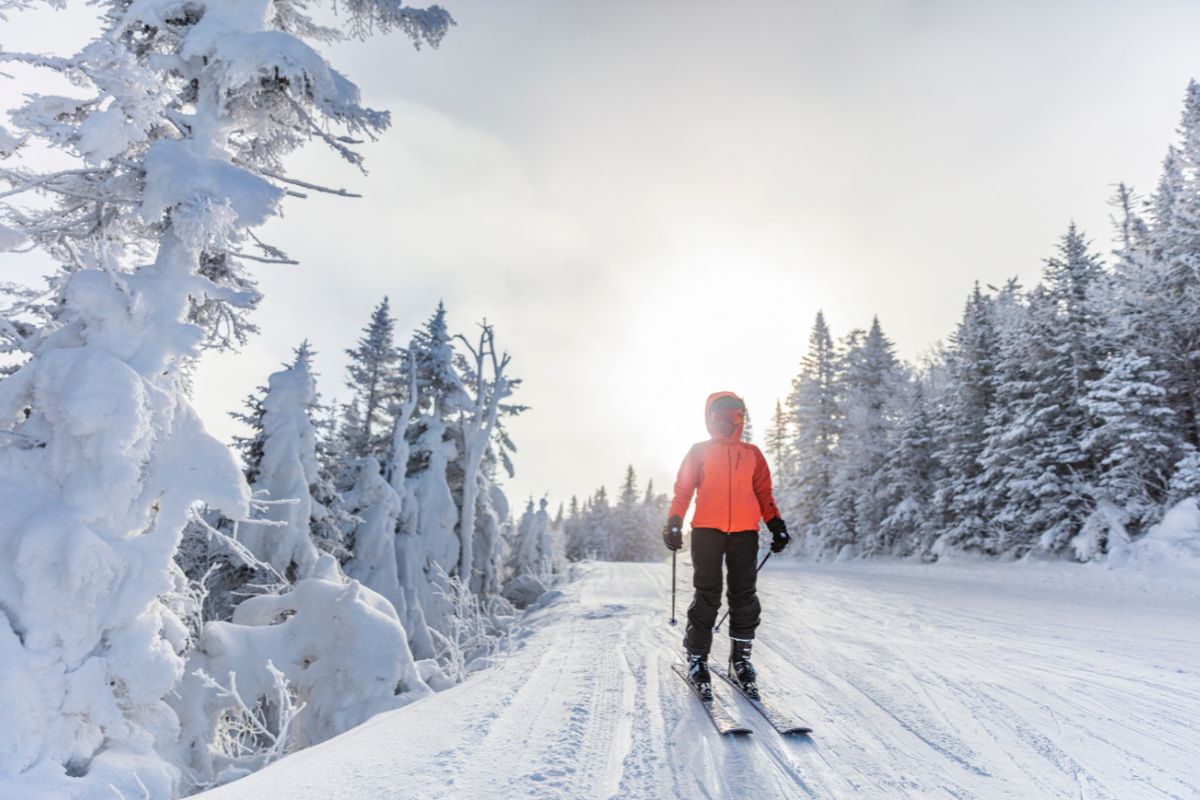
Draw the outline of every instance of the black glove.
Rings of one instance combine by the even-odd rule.
[[[773,535],[771,550],[774,553],[780,553],[789,545],[791,538],[787,531],[785,522],[780,517],[776,517],[767,522],[767,528]]]
[[[665,544],[668,549],[673,551],[681,549],[682,545],[682,527],[683,521],[681,517],[672,515],[669,519],[663,530],[663,539]]]

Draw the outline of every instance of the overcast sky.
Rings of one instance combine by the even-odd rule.
[[[486,315],[525,383],[518,398],[534,408],[512,427],[519,450],[513,500],[549,492],[553,501],[618,482],[627,463],[665,485],[690,442],[703,438],[702,402],[712,389],[744,393],[761,436],[776,398],[786,396],[816,311],[823,308],[837,336],[878,316],[903,357],[915,357],[951,331],[973,281],[997,283],[1014,274],[1031,283],[1072,218],[1107,252],[1110,247],[1109,198],[1118,180],[1149,190],[1176,123],[1188,79],[1200,73],[1200,6],[1191,2],[741,2],[570,2],[566,0],[444,0],[459,23],[439,49],[415,52],[399,36],[342,44],[328,52],[331,63],[359,84],[368,104],[392,111],[394,128],[366,149],[369,177],[313,146],[290,162],[293,176],[361,191],[365,198],[292,200],[262,235],[304,263],[262,269],[261,335],[240,354],[208,355],[197,374],[195,402],[212,430],[225,439],[237,430],[227,413],[306,337],[315,345],[325,398],[343,397],[344,353],[383,294],[390,295],[403,341],[443,298],[454,329],[467,330]],[[89,12],[73,6],[80,29]]]

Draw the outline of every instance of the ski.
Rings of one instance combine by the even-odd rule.
[[[781,711],[762,698],[756,699],[749,696],[735,679],[721,666],[710,664],[709,668],[710,672],[720,676],[723,680],[730,684],[758,710],[780,734],[807,734],[812,732],[812,728],[800,718]]]
[[[688,686],[690,690],[701,702],[718,731],[721,735],[734,734],[748,734],[752,731],[739,723],[723,702],[716,697],[715,692],[712,700],[704,700],[688,677],[686,669],[682,664],[674,663],[671,668]]]

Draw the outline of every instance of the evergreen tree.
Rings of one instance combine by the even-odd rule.
[[[587,557],[587,550],[581,516],[581,508],[577,496],[573,495],[570,499],[565,519],[563,525],[563,533],[565,541],[565,555],[568,561],[581,561]]]
[[[1200,447],[1200,328],[1195,321],[1195,309],[1200,307],[1200,84],[1193,80],[1189,84],[1178,130],[1179,146],[1169,149],[1159,187],[1151,205],[1150,241],[1155,283],[1152,302],[1142,309],[1141,353],[1153,358],[1155,368],[1166,372],[1167,403],[1175,414],[1181,437],[1193,448]]]
[[[788,410],[793,436],[791,449],[795,459],[793,467],[788,473],[789,483],[781,487],[782,509],[799,535],[815,542],[820,538],[822,513],[828,499],[832,477],[833,455],[839,422],[836,390],[836,354],[832,338],[823,313],[819,311],[810,334],[808,349],[801,362],[799,375],[792,381],[792,391],[788,399]]]
[[[948,377],[934,417],[936,434],[941,444],[941,459],[946,468],[935,485],[934,510],[937,525],[942,534],[929,551],[934,556],[944,547],[980,547],[986,534],[985,508],[986,494],[977,491],[981,455],[997,389],[996,363],[999,349],[995,301],[985,295],[976,283],[945,355]],[[1008,294],[1015,294],[1015,286],[1009,285]]]
[[[547,501],[543,497],[536,511],[532,496],[528,501],[524,512],[516,528],[510,547],[506,566],[509,579],[526,575],[533,576],[541,575],[552,563],[552,552],[550,548],[550,521],[546,509]]]
[[[449,331],[445,303],[439,302],[433,314],[414,335],[410,347],[414,361],[420,398],[418,411],[435,414],[444,420],[450,419],[466,402],[464,382],[456,365],[453,337]]]
[[[1168,496],[1171,472],[1179,457],[1180,447],[1171,410],[1166,406],[1165,373],[1152,369],[1150,358],[1131,353],[1113,356],[1105,362],[1103,375],[1089,383],[1085,401],[1090,415],[1098,424],[1081,443],[1097,465],[1093,491],[1098,500],[1110,502],[1121,511],[1123,524],[1131,534],[1137,534],[1159,518]]]
[[[923,382],[919,379],[910,382],[893,447],[889,448],[882,478],[887,516],[881,521],[879,548],[881,552],[903,555],[926,552],[936,529],[930,506],[938,473],[936,450],[937,445]]]
[[[620,490],[617,503],[613,511],[613,521],[610,529],[614,538],[614,560],[636,561],[641,559],[644,539],[642,527],[643,521],[641,517],[636,473],[632,465],[628,465]]]
[[[369,455],[381,460],[386,457],[390,443],[391,423],[389,412],[396,399],[397,369],[402,355],[394,343],[395,322],[391,315],[389,301],[386,296],[375,308],[355,348],[345,351],[349,358],[347,387],[352,391],[352,399],[344,421],[345,454],[351,458],[360,458]]]
[[[1055,553],[1062,552],[1091,512],[1088,488],[1092,473],[1091,459],[1082,445],[1091,428],[1089,409],[1085,401],[1088,384],[1097,377],[1101,342],[1101,316],[1093,304],[1104,272],[1073,224],[1059,243],[1057,256],[1047,260],[1043,283],[1030,293],[1018,323],[1007,327],[1002,337],[997,372],[999,384],[981,463],[985,469],[977,490],[988,494],[991,528],[982,549],[990,553],[1011,552],[1020,555],[1034,547]]]
[[[839,360],[837,383],[840,426],[834,461],[835,466],[823,521],[824,533],[823,547],[835,552],[847,545],[855,545],[864,555],[880,552],[884,546],[880,538],[880,527],[887,514],[884,471],[891,448],[895,423],[895,400],[901,387],[902,374],[891,342],[884,336],[877,317],[868,332],[854,331],[847,336]]]
[[[790,450],[791,441],[786,418],[781,401],[777,400],[772,420],[772,424],[767,436],[765,447],[765,454],[772,468],[776,484],[782,487],[790,484],[789,476]]]
[[[314,416],[318,409],[318,398],[314,376],[311,371],[311,351],[305,341],[296,351],[292,365],[269,376],[267,389],[260,402],[252,404],[262,409],[257,421],[258,429],[245,450],[247,457],[246,471],[251,488],[257,498],[268,503],[257,516],[270,525],[242,525],[240,539],[254,555],[290,580],[311,576],[316,566],[318,552],[311,537],[314,522],[329,512],[312,498],[312,490],[322,482],[321,468],[317,458]]]
[[[587,551],[599,560],[610,561],[615,560],[615,543],[612,530],[612,510],[605,487],[601,486],[590,500],[585,520],[588,530],[586,535]]]

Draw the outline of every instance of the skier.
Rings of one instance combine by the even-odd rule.
[[[711,438],[692,446],[679,469],[667,523],[663,531],[664,543],[672,551],[682,548],[682,522],[695,493],[696,507],[692,522],[691,551],[694,569],[694,598],[689,608],[684,643],[688,660],[688,676],[705,698],[711,696],[711,681],[707,662],[712,640],[712,631],[721,601],[723,557],[727,568],[731,647],[729,673],[753,696],[757,696],[756,673],[750,661],[751,647],[760,616],[760,603],[756,594],[758,525],[764,518],[772,535],[771,552],[780,553],[791,540],[773,498],[769,468],[759,448],[741,440],[745,421],[745,402],[731,391],[711,394],[706,403],[706,425]]]

